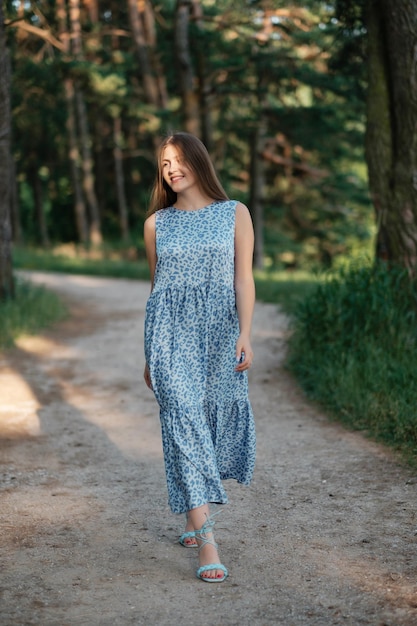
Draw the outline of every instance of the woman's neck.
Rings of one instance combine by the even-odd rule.
[[[212,203],[214,199],[201,193],[180,193],[177,195],[177,199],[174,205],[178,209],[190,211],[197,210],[206,206]]]

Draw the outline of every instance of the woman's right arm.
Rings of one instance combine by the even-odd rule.
[[[146,254],[149,267],[150,271],[151,283],[151,290],[153,289],[156,264],[157,259],[156,248],[156,215],[152,214],[149,218],[146,219],[144,226],[144,238]]]
[[[156,221],[155,214],[153,214],[145,221],[144,228],[144,238],[147,260],[149,265],[151,281],[151,292],[153,290],[155,270],[157,258],[156,249]],[[152,390],[152,386],[148,364],[145,363],[144,378],[147,386]]]

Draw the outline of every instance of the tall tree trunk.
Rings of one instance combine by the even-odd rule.
[[[91,242],[96,245],[102,243],[101,225],[100,212],[94,186],[94,172],[91,142],[91,138],[89,134],[87,114],[84,97],[81,88],[75,84],[74,86],[76,107],[78,118],[79,133],[81,153],[81,165],[83,176],[83,187],[84,193],[90,212],[90,229],[89,234]],[[72,49],[74,56],[78,59],[82,59],[82,47],[80,13],[80,0],[69,0]]]
[[[189,34],[190,12],[192,9],[192,0],[177,0],[175,20],[175,46],[180,88],[182,97],[182,106],[184,126],[185,130],[198,136],[201,136],[201,131],[199,101],[198,94],[191,56]]]
[[[118,202],[119,220],[122,237],[124,241],[128,241],[129,237],[128,213],[125,190],[125,184],[123,167],[122,138],[122,125],[120,115],[114,118],[114,147],[113,151],[115,167],[117,198]]]
[[[367,14],[368,46],[368,67],[369,81],[367,103],[366,157],[368,165],[370,189],[376,213],[378,227],[376,253],[378,257],[404,266],[415,272],[417,268],[417,68],[416,60],[417,40],[417,3],[406,0],[369,0]]]
[[[78,143],[76,128],[76,121],[74,95],[74,86],[71,78],[65,79],[65,90],[67,106],[67,130],[69,145],[69,157],[74,194],[74,205],[77,231],[79,240],[83,245],[87,245],[89,240],[89,235],[85,203],[82,190],[80,164],[81,158]]]
[[[95,25],[98,23],[99,19],[99,11],[98,0],[84,0],[84,2],[88,10],[90,21]]]
[[[78,144],[76,125],[76,120],[74,96],[74,85],[72,77],[67,77],[64,81],[64,88],[67,107],[67,119],[66,124],[69,148],[69,158],[72,182],[74,194],[74,206],[76,226],[79,242],[87,246],[89,237],[85,202],[82,191],[80,166],[81,160]],[[69,53],[70,45],[68,27],[68,18],[66,4],[65,0],[57,0],[57,12],[58,26],[61,40],[65,46],[67,54]]]
[[[152,4],[149,0],[140,0],[138,4],[144,30],[145,37],[149,53],[149,56],[153,74],[156,78],[158,89],[158,106],[162,109],[166,108],[168,103],[168,97],[165,71],[160,61],[160,57],[157,44],[157,35],[155,25],[155,19],[154,10]]]
[[[14,295],[14,285],[12,269],[11,244],[12,235],[11,230],[10,210],[11,194],[11,170],[10,166],[11,158],[11,124],[10,101],[10,67],[9,54],[6,43],[3,8],[4,4],[0,1],[0,169],[1,173],[0,180],[0,300],[4,300]]]
[[[108,168],[106,148],[108,131],[108,123],[101,116],[97,116],[94,123],[94,143],[95,181],[95,186],[99,205],[103,214],[105,214],[107,210],[109,200],[108,197],[107,179]]]
[[[255,238],[254,261],[254,268],[259,269],[264,269],[264,216],[263,207],[264,181],[264,165],[262,155],[264,149],[265,133],[264,123],[262,117],[253,132],[251,140],[250,188],[250,199],[249,206],[254,225]]]
[[[143,20],[146,5],[145,0],[128,0],[129,19],[143,80],[143,85],[146,101],[158,108],[161,107],[161,96],[158,81],[153,71]]]
[[[94,179],[93,162],[91,140],[88,129],[87,113],[84,98],[82,92],[76,86],[75,91],[75,96],[78,118],[82,159],[83,184],[83,188],[90,212],[90,241],[95,245],[99,245],[102,241],[100,212],[94,186]]]
[[[207,55],[202,36],[204,27],[203,22],[203,9],[199,0],[192,0],[192,7],[193,17],[198,33],[195,49],[196,61],[196,67],[198,79],[199,105],[199,109],[201,128],[201,138],[210,153],[213,147],[213,128],[211,110],[210,96],[211,86],[209,81],[206,61]]]
[[[43,194],[42,183],[36,165],[34,165],[29,172],[29,176],[32,186],[34,203],[38,229],[39,243],[45,248],[49,247],[50,243],[47,229],[46,218],[43,203]]]
[[[11,157],[10,161],[11,173],[11,204],[10,202],[11,210],[12,236],[13,242],[18,245],[23,244],[23,236],[20,216],[19,193],[16,174],[16,167],[14,159]]]

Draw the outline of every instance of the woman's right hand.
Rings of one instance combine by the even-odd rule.
[[[144,378],[145,382],[149,389],[153,390],[149,369],[148,365],[146,363],[144,371]]]

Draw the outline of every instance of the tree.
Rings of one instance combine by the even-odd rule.
[[[417,265],[417,82],[416,60],[417,40],[417,3],[411,0],[368,0],[366,15],[366,24],[368,32],[368,80],[366,154],[368,166],[370,188],[375,209],[378,228],[376,251],[378,257],[400,264],[415,272]]]
[[[83,188],[90,212],[90,239],[93,244],[98,244],[102,243],[101,218],[95,189],[94,172],[91,139],[88,126],[88,118],[84,95],[80,86],[75,82],[74,86],[75,104],[78,121],[82,171],[83,175]],[[70,19],[72,44],[74,57],[80,61],[83,57],[82,40],[81,34],[82,30],[80,18],[80,0],[69,0],[69,15]]]
[[[417,263],[417,145],[416,139],[417,117],[417,84],[415,51],[417,47],[417,4],[411,0],[337,0],[337,14],[346,43],[345,47],[348,60],[358,56],[367,67],[366,112],[366,157],[370,191],[375,212],[377,228],[376,245],[376,258],[406,267],[415,274]]]
[[[64,89],[67,108],[67,113],[66,126],[68,138],[68,155],[70,167],[74,197],[74,206],[75,216],[78,238],[81,243],[85,245],[88,243],[89,237],[86,209],[82,188],[80,166],[81,159],[77,136],[76,123],[76,116],[74,98],[75,93],[74,82],[71,76],[67,75],[64,79]],[[70,51],[70,36],[68,30],[68,16],[65,0],[57,0],[56,11],[59,35],[63,43],[66,54],[68,55]]]
[[[114,156],[115,174],[117,198],[120,228],[121,235],[124,242],[129,241],[129,236],[128,211],[125,190],[125,180],[123,166],[122,139],[122,127],[120,113],[116,110],[113,123],[114,148],[113,151]]]
[[[156,107],[161,107],[165,106],[166,95],[165,90],[165,82],[162,75],[158,77],[158,67],[155,67],[155,52],[156,42],[153,17],[153,9],[148,0],[143,0],[139,2],[136,0],[128,0],[129,19],[132,31],[132,34],[140,69],[142,75],[143,87],[146,101]]]
[[[192,56],[190,46],[189,30],[190,14],[193,8],[193,2],[190,0],[177,0],[175,19],[175,44],[177,67],[180,87],[183,112],[183,124],[186,131],[199,136],[201,135],[200,126],[200,110],[198,94],[196,87],[196,79],[194,73]]]
[[[11,255],[11,229],[10,208],[12,193],[11,174],[12,176],[10,143],[11,131],[10,100],[10,70],[9,53],[6,44],[6,40],[3,7],[3,3],[0,3],[0,169],[1,173],[0,180],[0,301],[13,295],[14,289]]]

